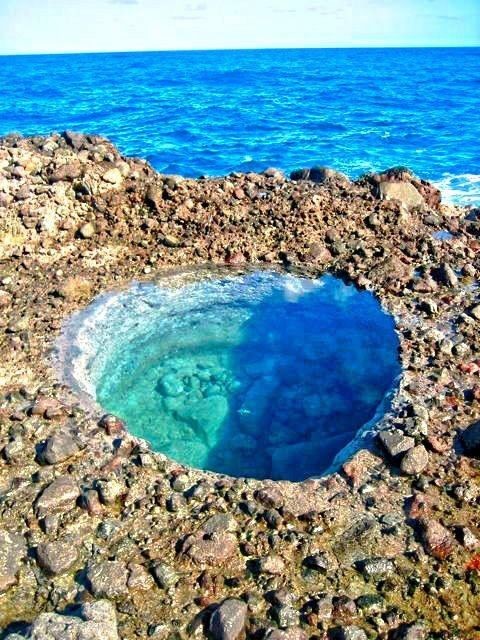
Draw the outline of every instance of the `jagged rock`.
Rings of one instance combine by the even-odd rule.
[[[35,503],[35,508],[37,516],[41,518],[54,513],[60,513],[70,511],[76,506],[76,502],[80,495],[80,490],[75,480],[69,476],[60,476],[45,488],[38,497]]]
[[[378,195],[381,200],[397,200],[409,208],[425,206],[425,201],[423,197],[415,187],[409,182],[389,182],[380,182],[378,186]]]
[[[40,566],[48,572],[52,574],[59,574],[68,570],[77,561],[78,555],[76,546],[70,541],[51,541],[53,542],[42,543],[38,545],[36,551],[37,561]]]
[[[13,534],[4,530],[0,530],[0,594],[6,591],[11,587],[17,583],[17,576],[26,553],[26,545],[23,536],[17,534]]]
[[[394,458],[411,449],[415,446],[415,442],[414,438],[405,435],[399,431],[395,432],[391,431],[383,431],[379,433],[378,437],[381,443],[389,455]]]
[[[62,181],[72,181],[78,178],[82,175],[82,165],[78,162],[72,162],[63,165],[55,169],[50,176],[50,183],[54,184],[54,183]]]
[[[94,596],[100,597],[113,598],[124,595],[128,592],[127,582],[128,576],[128,572],[124,562],[113,560],[108,560],[92,565],[87,572],[87,578],[89,582],[91,591]]]
[[[438,559],[443,560],[451,554],[455,545],[455,541],[451,533],[445,527],[435,520],[427,518],[421,518],[420,523],[424,545],[427,553]]]
[[[247,605],[241,600],[234,598],[230,598],[223,601],[217,609],[213,613],[210,620],[209,630],[213,640],[236,640],[243,634],[245,626],[247,611]]]
[[[80,449],[77,441],[72,435],[66,431],[60,431],[47,439],[43,448],[38,457],[41,462],[48,464],[56,464],[64,461],[75,455]]]

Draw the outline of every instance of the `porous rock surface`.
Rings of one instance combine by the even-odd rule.
[[[69,132],[45,137],[8,136],[0,141],[0,635],[8,638],[108,639],[213,637],[291,640],[321,639],[470,639],[480,638],[480,557],[478,553],[480,491],[479,402],[479,210],[442,205],[438,189],[400,168],[350,181],[344,175],[322,168],[299,170],[289,179],[278,170],[194,180],[157,174],[146,162],[122,157],[112,144],[102,138]],[[336,474],[295,484],[230,478],[182,467],[134,438],[117,417],[86,414],[71,390],[59,383],[50,355],[63,321],[101,291],[175,267],[211,263],[239,266],[249,263],[299,270],[313,276],[328,270],[376,293],[386,310],[396,317],[404,372],[390,410],[380,421],[381,434],[374,444],[354,455]]]

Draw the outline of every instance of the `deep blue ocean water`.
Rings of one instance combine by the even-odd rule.
[[[224,174],[233,171],[258,171],[272,165],[287,170],[321,163],[344,171],[353,177],[363,172],[401,164],[411,167],[417,174],[440,184],[448,199],[480,203],[480,49],[382,49],[318,50],[282,50],[183,52],[0,57],[0,134],[16,131],[26,134],[70,129],[109,136],[125,154],[147,158],[159,171],[190,176]]]
[[[194,270],[160,278],[158,282],[137,283],[127,288],[104,295],[73,317],[60,341],[62,377],[84,397],[96,400],[104,409],[124,419],[132,433],[150,442],[153,448],[184,464],[236,476],[296,480],[322,474],[350,454],[358,432],[368,431],[373,418],[382,410],[400,372],[399,347],[392,317],[383,312],[375,297],[328,275],[316,280],[269,271],[239,273]]]

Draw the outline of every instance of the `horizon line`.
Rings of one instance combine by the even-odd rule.
[[[309,50],[367,50],[378,49],[382,50],[411,49],[476,49],[480,48],[480,42],[479,44],[453,45],[372,45],[350,46],[346,45],[340,46],[276,46],[254,47],[224,48],[173,49],[115,50],[68,51],[62,52],[20,52],[0,53],[0,57],[52,56],[73,55],[94,55],[117,54],[154,53],[183,53],[216,52],[257,51]]]

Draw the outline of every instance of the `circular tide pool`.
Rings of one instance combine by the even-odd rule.
[[[84,396],[94,399],[103,409],[124,419],[131,433],[148,441],[154,449],[183,464],[234,476],[298,481],[327,472],[376,413],[399,375],[398,342],[392,317],[384,313],[375,297],[327,274],[316,280],[273,271],[228,272],[220,271],[167,277],[151,283],[133,283],[129,288],[105,294],[71,319],[60,342],[62,377]]]

